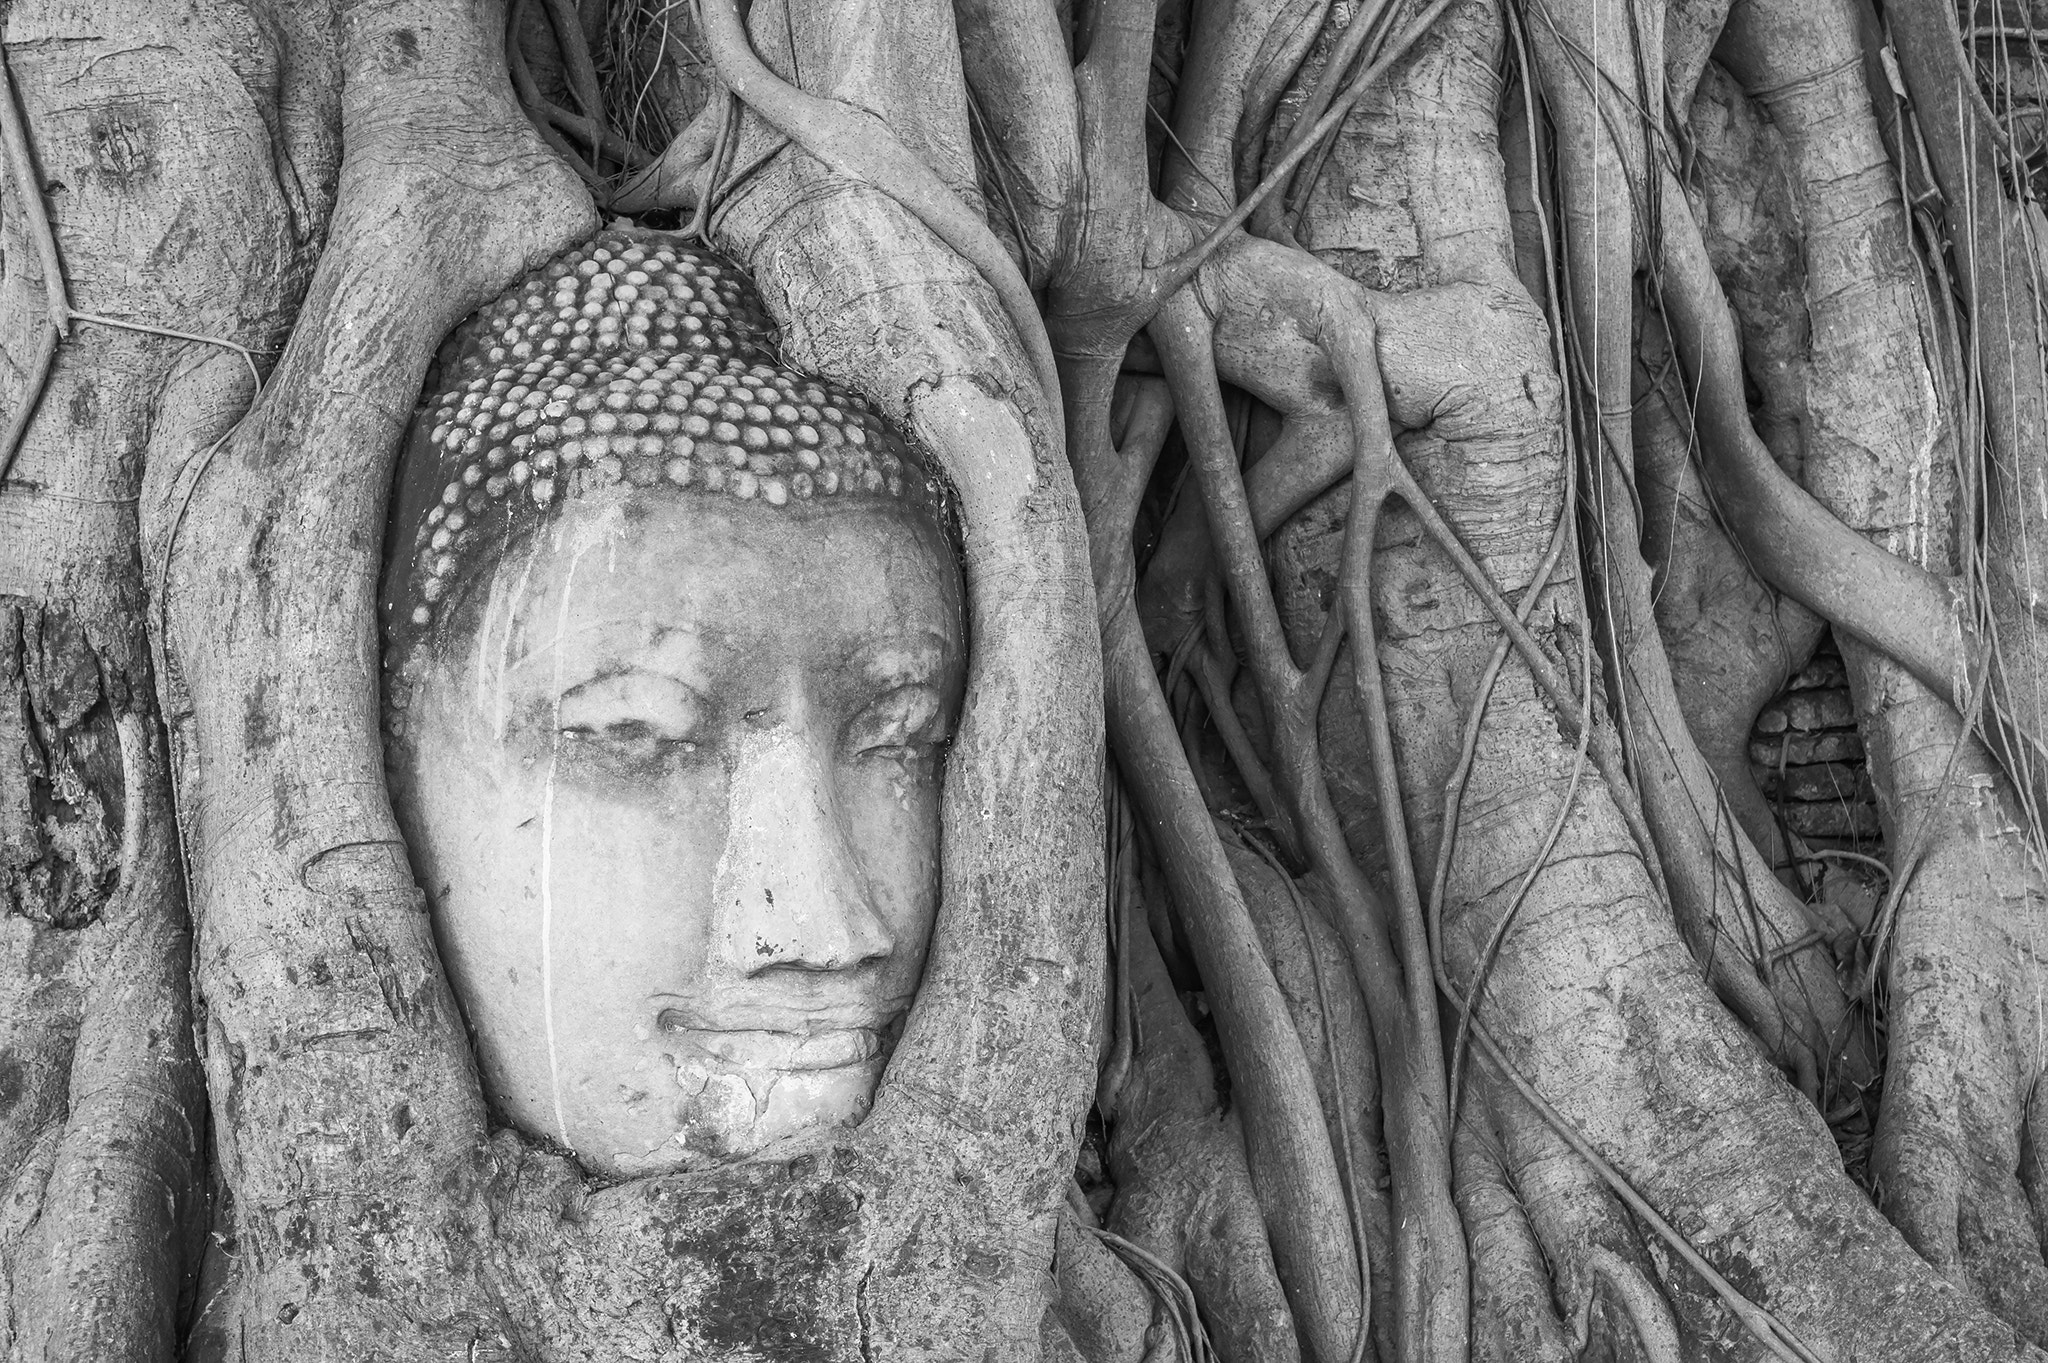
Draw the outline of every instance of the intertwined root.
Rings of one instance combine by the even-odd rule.
[[[1642,666],[1660,646],[1630,501],[1656,491],[1627,421],[1636,271],[1648,267],[1682,362],[1675,405],[1715,459],[1720,515],[1766,573],[1918,667],[1933,696],[1850,647],[1869,719],[1891,748],[1893,1063],[1879,1154],[1890,1211],[1924,1257],[2039,1338],[2041,1182],[2039,889],[2024,856],[2025,804],[1941,704],[1985,692],[2007,770],[2028,756],[2024,515],[1988,505],[1993,655],[1950,647],[1946,588],[1796,496],[1752,427],[1737,328],[1663,144],[1661,80],[1689,89],[1727,7],[1590,0],[1522,6],[1561,142],[1558,194],[1529,174],[1523,275],[1549,303],[1554,342],[1515,279],[1495,151],[1500,12],[1485,4],[1365,5],[1321,40],[1299,2],[1199,7],[1156,193],[1146,142],[1157,5],[1097,5],[1077,69],[1054,7],[963,4],[792,9],[800,67],[836,104],[766,83],[729,6],[713,6],[723,69],[797,144],[715,99],[634,192],[685,205],[751,255],[800,347],[915,425],[967,495],[985,705],[948,778],[948,932],[882,1107],[860,1135],[805,1166],[594,1194],[567,1163],[482,1134],[483,1115],[381,800],[363,668],[379,468],[434,342],[457,315],[588,225],[574,182],[521,121],[520,102],[590,154],[632,168],[570,43],[563,77],[580,110],[549,107],[482,13],[357,12],[349,34],[348,170],[330,249],[270,396],[217,461],[165,437],[143,513],[204,761],[188,794],[221,1159],[244,1235],[222,1310],[265,1358],[315,1337],[398,1354],[620,1356],[730,1347],[727,1324],[768,1321],[828,1347],[940,1354],[969,1328],[1021,1353],[1037,1346],[1045,1263],[1102,1291],[1066,1332],[1111,1357],[1142,1346],[1133,1263],[1060,1203],[1092,1042],[1097,632],[1112,740],[1203,980],[1233,1087],[1228,1121],[1189,1083],[1125,1095],[1126,1240],[1193,1284],[1225,1349],[1349,1357],[1368,1311],[1385,1354],[1450,1360],[1521,1335],[1530,1357],[1576,1357],[1593,1333],[1656,1360],[1681,1336],[1949,1360],[2039,1356],[1925,1269],[1841,1176],[1827,1134],[1778,1070],[1817,1090],[1839,1013],[1755,851],[1725,832],[1676,679]],[[1280,867],[1314,871],[1311,894],[1219,836],[1133,608],[1132,527],[1175,411],[1198,476],[1143,598],[1216,718]],[[951,52],[962,45],[1004,173],[1000,232],[956,198],[976,178],[960,74],[845,55]],[[1958,111],[1950,13],[1899,3],[1893,21],[1942,30],[1893,54],[1930,122]],[[1948,138],[1929,148],[1963,237],[2002,227],[1998,165],[1962,183]],[[1857,108],[1857,63],[1757,75],[1791,128],[1806,97]],[[1171,1076],[1193,1072],[1185,1021],[1134,951],[1130,960]],[[2026,392],[1991,392],[1995,448],[2033,459]],[[1972,310],[2032,316],[2024,279],[1969,279]],[[1341,940],[1359,1007],[1303,1006]],[[1723,56],[1764,20],[1818,32],[1817,9],[1745,3]],[[1167,380],[1118,381],[1127,344],[1149,326]],[[313,199],[275,212],[326,224],[318,147],[299,163]],[[736,1282],[809,1288],[721,1316]],[[1024,281],[1048,289],[1061,373],[1041,340]],[[1279,417],[1275,441],[1245,436],[1246,393]],[[1577,492],[1602,566],[1580,579]],[[1092,543],[1068,492],[1060,442],[1072,452]],[[882,192],[818,174],[804,148]],[[1777,936],[1714,916],[1738,902]],[[27,1173],[62,1170],[45,1142]]]

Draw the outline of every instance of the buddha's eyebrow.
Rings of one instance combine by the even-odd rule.
[[[878,684],[902,684],[931,680],[945,665],[947,654],[947,639],[935,631],[924,630],[890,637],[860,648],[847,659],[847,668]]]
[[[552,667],[555,650],[564,644],[588,640],[592,657],[563,673],[563,681],[577,684],[602,676],[615,675],[636,670],[671,676],[686,683],[701,656],[706,632],[688,625],[661,625],[649,630],[643,621],[615,618],[575,622],[563,636],[545,639],[510,663],[506,675],[519,675],[544,662]]]

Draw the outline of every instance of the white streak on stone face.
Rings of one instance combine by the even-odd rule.
[[[553,914],[552,875],[553,828],[552,821],[560,743],[560,716],[563,662],[567,651],[560,645],[568,627],[576,573],[584,553],[597,544],[608,542],[613,536],[601,533],[623,521],[616,508],[609,508],[606,515],[599,517],[573,542],[569,566],[563,584],[553,644],[554,676],[551,692],[554,698],[549,764],[542,791],[539,885],[541,912],[539,952],[541,961],[543,1018],[548,1056],[551,1101],[558,1137],[563,1146],[572,1149],[564,1109],[554,1007],[552,942]],[[498,701],[501,734],[504,688],[500,683]]]
[[[478,630],[475,682],[477,690],[477,713],[490,715],[490,731],[494,740],[503,742],[507,721],[505,673],[509,665],[515,623],[526,598],[534,565],[540,555],[537,544],[526,554],[518,580],[508,592],[501,585],[499,575],[493,574],[483,627]]]
[[[561,1088],[561,1075],[554,1014],[552,948],[552,820],[556,775],[556,755],[552,752],[543,787],[541,818],[541,861],[539,875],[541,914],[539,951],[541,963],[543,1016],[548,1059],[552,1108],[559,1140],[565,1148],[570,1146]]]

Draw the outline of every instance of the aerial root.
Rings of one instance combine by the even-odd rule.
[[[581,177],[595,196],[609,205],[615,178],[602,172],[604,157],[618,163],[626,174],[637,175],[656,167],[659,158],[611,125],[588,42],[571,0],[544,0],[544,11],[560,55],[565,80],[580,112],[562,108],[540,90],[527,61],[522,33],[528,0],[511,0],[507,13],[505,34],[507,63],[516,96],[537,134]],[[587,157],[570,144],[571,136],[588,149]]]
[[[46,296],[47,318],[26,372],[23,397],[0,437],[0,483],[4,481],[49,379],[60,339],[68,334],[72,315],[60,257],[28,141],[24,111],[20,108],[4,54],[0,51],[0,153],[8,178],[14,182],[17,200],[38,255]]]

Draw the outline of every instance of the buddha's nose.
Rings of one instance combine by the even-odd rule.
[[[895,945],[887,924],[875,908],[853,851],[828,771],[814,741],[797,726],[751,726],[742,734],[729,785],[726,840],[714,878],[713,950],[726,966],[748,977],[777,969],[810,971],[844,970],[888,956]]]

